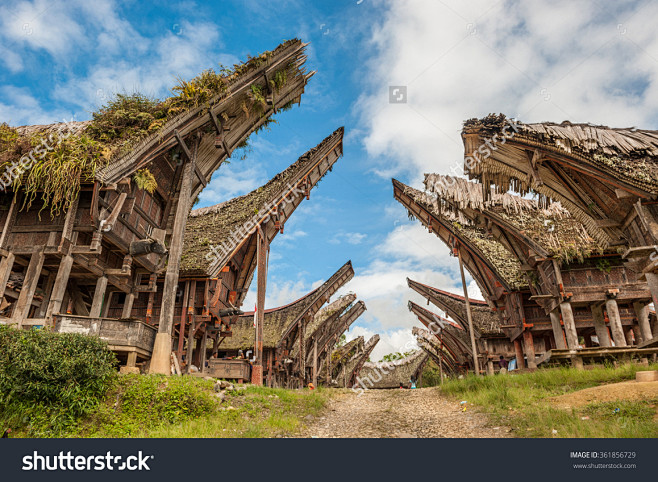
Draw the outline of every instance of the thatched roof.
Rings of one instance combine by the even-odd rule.
[[[423,296],[439,308],[456,321],[467,331],[468,327],[465,298],[461,296],[445,291],[408,279],[407,279],[409,287]],[[474,326],[477,336],[498,335],[503,333],[498,316],[492,312],[486,302],[478,300],[469,299]]]
[[[550,150],[556,153],[574,158],[584,163],[609,172],[615,176],[631,184],[653,193],[658,193],[658,131],[629,128],[613,128],[588,124],[576,124],[565,121],[560,124],[548,122],[528,124],[515,122],[517,131],[512,138],[513,142]],[[509,122],[505,116],[501,114],[488,116],[481,119],[471,119],[464,122],[463,134],[478,133],[487,137],[500,133],[505,124]]]
[[[305,316],[313,317],[330,296],[353,277],[354,273],[350,260],[328,280],[320,286],[303,297],[287,305],[276,308],[264,310],[263,343],[263,348],[275,348],[292,328]],[[237,321],[231,325],[232,336],[226,338],[221,346],[223,350],[246,349],[253,348],[255,339],[254,318],[254,312],[248,312],[238,317]]]
[[[372,352],[380,340],[380,336],[376,333],[365,343],[360,343],[357,352],[351,357],[343,362],[343,369],[346,376],[343,378],[346,379],[348,384],[351,382],[353,377],[359,376],[359,372],[361,371],[364,364],[366,363]]]
[[[142,95],[119,95],[94,114],[92,121],[42,126],[27,126],[16,129],[0,123],[0,172],[26,154],[42,141],[47,141],[51,149],[43,156],[37,153],[37,163],[21,179],[21,184],[30,196],[39,195],[55,214],[68,207],[80,188],[80,184],[98,180],[109,185],[131,175],[178,144],[177,133],[184,139],[195,133],[202,134],[195,161],[200,173],[209,181],[212,174],[230,153],[225,148],[219,157],[214,142],[216,133],[209,111],[221,119],[227,129],[224,146],[230,151],[252,133],[268,124],[270,116],[279,108],[286,108],[299,100],[310,77],[303,68],[305,44],[296,38],[283,43],[273,50],[248,59],[245,63],[235,65],[233,71],[217,73],[209,69],[189,81],[182,81],[171,90],[179,93],[163,100],[154,100]],[[202,189],[203,183],[194,179],[193,197]],[[63,175],[54,175],[54,170],[60,171]]]
[[[457,364],[462,363],[462,360],[458,358],[449,350],[445,342],[442,350],[439,342],[435,336],[427,330],[417,327],[413,327],[412,334],[416,337],[416,341],[420,348],[427,353],[432,360],[437,364],[441,363],[453,373],[458,370]]]
[[[420,369],[427,359],[428,355],[424,350],[417,350],[412,354],[400,360],[396,360],[392,362],[366,362],[363,366],[358,376],[362,386],[365,388],[374,388],[378,389],[393,388],[398,388],[401,383],[407,386],[412,376],[417,376]]]
[[[558,201],[543,207],[536,199],[528,199],[508,193],[497,193],[490,187],[461,178],[437,174],[426,174],[424,183],[427,190],[437,195],[433,203],[434,209],[439,211],[445,216],[463,225],[474,225],[474,218],[468,212],[481,213],[502,221],[507,229],[507,224],[518,233],[531,239],[545,250],[547,254],[567,261],[576,257],[583,258],[595,253],[603,253],[605,247],[594,239],[587,231],[584,225],[576,219]],[[483,189],[491,189],[490,196],[485,201]]]
[[[480,253],[483,258],[487,259],[500,277],[513,289],[522,289],[527,287],[527,283],[520,269],[520,263],[501,243],[494,239],[484,230],[475,226],[463,225],[445,215],[439,207],[435,195],[412,188],[396,180],[392,181],[402,186],[404,193],[425,210],[442,221],[444,225],[466,244]],[[415,216],[409,211],[410,216]]]
[[[342,152],[342,141],[344,130],[342,126],[316,146],[305,153],[289,167],[272,178],[269,182],[247,194],[213,206],[194,210],[190,214],[185,232],[184,249],[180,262],[182,275],[212,275],[225,266],[236,248],[246,241],[263,218],[267,217],[269,213],[268,207],[279,205],[319,162],[328,159],[327,154],[337,149]],[[213,256],[213,246],[220,256]],[[339,157],[331,158],[332,164]]]

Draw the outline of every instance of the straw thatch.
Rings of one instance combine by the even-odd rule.
[[[408,279],[407,279],[409,287],[420,294],[442,310],[449,316],[456,321],[467,331],[468,327],[465,298],[462,296],[451,293]],[[478,300],[469,299],[474,327],[477,336],[490,336],[499,335],[503,333],[498,316],[492,312],[486,302]]]
[[[279,204],[315,165],[326,151],[342,141],[344,130],[342,126],[316,146],[305,153],[293,164],[275,176],[266,184],[247,194],[213,206],[194,210],[190,214],[185,232],[184,249],[180,262],[182,275],[209,275],[209,270],[216,271],[224,266],[230,258],[231,248],[242,244],[252,233],[257,220],[266,213],[265,207]],[[214,256],[217,252],[221,256]]]
[[[422,350],[417,350],[410,355],[400,360],[396,360],[392,362],[379,362],[375,363],[369,362],[365,362],[358,376],[357,383],[364,388],[384,389],[391,388],[397,388],[402,384],[407,387],[410,382],[412,376],[417,377],[428,356],[426,352]]]
[[[483,191],[486,187],[481,184],[461,178],[436,174],[425,174],[425,188],[437,196],[433,204],[435,209],[441,211],[444,216],[466,225],[473,225],[475,220],[464,211],[469,210],[498,218],[516,228],[517,232],[528,237],[540,246],[550,255],[567,262],[574,258],[583,259],[594,253],[602,254],[606,248],[594,239],[587,231],[584,225],[577,220],[558,202],[551,203],[543,208],[537,200],[524,198],[507,193],[497,193],[492,191],[488,199],[484,199]]]
[[[517,131],[513,137],[513,142],[538,146],[565,155],[607,171],[619,178],[653,193],[658,193],[658,131],[644,130],[633,128],[613,128],[588,124],[576,124],[565,121],[560,124],[548,122],[531,124],[515,123]],[[471,119],[464,122],[464,134],[476,132],[489,137],[500,132],[508,120],[504,114],[487,116],[481,119]]]
[[[290,329],[298,323],[301,318],[307,315],[314,316],[326,299],[353,277],[354,273],[350,260],[322,285],[296,301],[284,306],[264,311],[263,338],[263,348],[276,348]],[[232,336],[226,338],[220,348],[227,350],[232,350],[253,348],[255,339],[254,312],[249,312],[239,316],[237,322],[231,325]],[[316,306],[317,310],[313,311]]]

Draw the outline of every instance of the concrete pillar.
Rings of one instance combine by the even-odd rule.
[[[652,298],[653,303],[656,310],[658,310],[658,273],[645,273],[646,279]]]
[[[122,312],[121,318],[129,318],[131,317],[132,309],[135,297],[135,292],[131,292],[126,294],[125,300]]]
[[[557,349],[567,349],[564,333],[561,326],[560,317],[558,310],[554,310],[549,314],[550,316],[553,333],[554,338]]]
[[[652,340],[653,336],[649,320],[649,308],[648,304],[637,302],[636,301],[633,305],[636,316],[638,320],[639,331],[641,335],[642,341],[647,341]]]
[[[487,362],[487,375],[494,375],[495,373],[493,361],[490,358]]]
[[[520,370],[521,369],[525,368],[525,364],[522,347],[521,342],[521,340],[517,338],[514,342],[515,350],[516,354],[517,366]]]
[[[100,317],[102,307],[108,282],[107,276],[102,276],[98,278],[96,287],[89,315],[92,318],[96,318]]]
[[[571,305],[569,302],[561,302],[560,305],[560,310],[562,315],[562,319],[564,324],[564,329],[566,336],[567,345],[568,349],[575,350],[579,348],[578,337],[573,313]]]
[[[599,345],[602,347],[611,347],[611,342],[609,332],[605,323],[605,319],[603,314],[603,310],[602,306],[592,306],[591,310],[593,318],[593,321],[597,336],[599,340]]]
[[[524,342],[523,340],[524,350],[526,355],[528,368],[533,369],[537,367],[535,360],[535,355],[534,342],[531,331],[526,330],[523,333]]]
[[[606,309],[615,346],[620,347],[628,346],[627,345],[620,317],[617,303],[615,299],[608,299],[606,302]]]

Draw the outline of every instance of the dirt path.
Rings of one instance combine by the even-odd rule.
[[[485,415],[467,410],[463,413],[459,403],[445,398],[433,388],[411,390],[368,390],[360,396],[350,391],[342,391],[334,396],[323,416],[317,419],[307,420],[307,429],[303,432],[302,437],[341,438],[466,438],[509,437],[505,427],[494,427],[488,421]]]

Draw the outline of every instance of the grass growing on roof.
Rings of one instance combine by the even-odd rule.
[[[511,428],[513,434],[519,437],[658,437],[658,422],[656,418],[658,398],[644,400],[592,403],[582,407],[569,410],[557,408],[550,398],[590,387],[634,379],[636,372],[647,368],[627,363],[619,368],[603,367],[586,370],[576,370],[572,368],[541,369],[531,373],[514,374],[477,377],[470,375],[464,379],[447,381],[437,390],[454,398],[456,404],[463,400],[477,409],[488,413],[494,422]],[[650,369],[658,368],[655,364]]]

